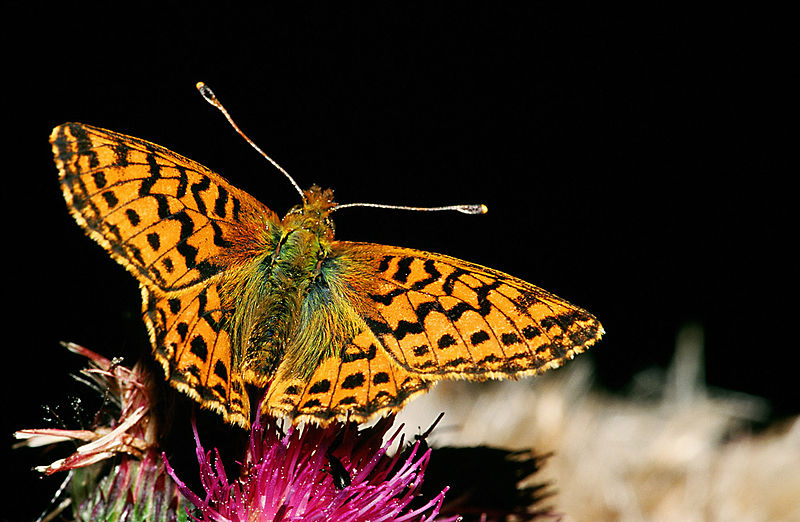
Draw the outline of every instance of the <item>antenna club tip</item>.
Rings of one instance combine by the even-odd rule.
[[[207,86],[204,82],[198,82],[195,86],[203,98],[209,103],[215,106],[217,106],[219,103],[216,97],[211,88]]]
[[[480,214],[486,214],[488,211],[488,207],[484,204],[480,204]]]

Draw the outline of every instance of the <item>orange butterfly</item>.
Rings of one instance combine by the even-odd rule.
[[[73,218],[140,282],[144,315],[155,357],[172,385],[232,423],[248,427],[251,413],[245,383],[269,388],[261,409],[271,414],[324,424],[338,418],[360,421],[396,410],[443,378],[495,379],[537,374],[556,367],[595,343],[604,331],[593,315],[531,284],[498,271],[439,254],[398,247],[335,240],[329,213],[337,206],[330,191],[315,186],[303,193],[303,202],[282,219],[260,202],[202,165],[150,142],[83,124],[68,123],[55,128],[50,138],[64,196]]]

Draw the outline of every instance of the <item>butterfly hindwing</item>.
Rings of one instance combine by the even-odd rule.
[[[428,390],[431,384],[396,363],[392,357],[382,348],[380,342],[369,329],[364,329],[346,346],[341,357],[332,357],[324,360],[309,380],[281,376],[281,369],[278,370],[278,376],[272,384],[262,407],[274,415],[284,415],[301,420],[308,420],[323,424],[335,419],[362,422],[377,414],[396,411],[411,398]]]
[[[481,380],[537,374],[558,366],[595,343],[603,333],[602,326],[591,314],[531,284],[501,272],[444,255],[397,247],[353,243],[351,247],[373,252],[376,279],[369,295],[373,308],[373,314],[365,320],[394,360],[411,372],[432,380],[449,377]]]
[[[240,369],[240,359],[232,348],[229,335],[223,327],[223,314],[218,290],[219,276],[215,276],[206,282],[178,292],[174,292],[168,297],[157,297],[142,285],[144,317],[154,348],[154,356],[164,369],[173,386],[190,396],[208,408],[222,414],[227,422],[248,426],[250,410],[249,401]]]

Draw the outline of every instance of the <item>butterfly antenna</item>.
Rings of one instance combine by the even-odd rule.
[[[289,173],[271,158],[248,137],[238,126],[210,88],[202,82],[197,82],[196,88],[207,102],[219,110],[238,134],[244,139],[258,152],[276,168],[283,173],[303,199],[306,200],[302,190]]]
[[[466,214],[484,214],[488,212],[488,207],[484,204],[475,204],[453,205],[437,207],[422,207],[373,203],[348,203],[339,205],[330,210],[332,212],[343,208],[352,207],[369,207],[387,209],[422,211],[457,211]]]

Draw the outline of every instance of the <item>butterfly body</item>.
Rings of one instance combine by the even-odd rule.
[[[283,362],[282,374],[308,380],[324,358],[340,357],[344,346],[365,326],[362,316],[366,305],[360,296],[369,284],[369,266],[354,259],[346,249],[337,248],[329,212],[334,206],[331,191],[313,187],[305,193],[304,204],[291,210],[282,221],[266,222],[261,229],[263,236],[256,251],[252,249],[253,241],[238,241],[248,250],[242,255],[233,254],[244,262],[232,267],[223,277],[220,292],[227,321],[226,328],[243,357],[242,369],[249,375],[247,380],[264,386],[275,377],[279,363]]]
[[[64,197],[75,220],[141,283],[144,316],[154,353],[171,384],[234,424],[248,426],[251,411],[245,384],[269,389],[261,407],[269,413],[323,424],[335,419],[363,421],[376,414],[394,411],[442,378],[493,379],[536,374],[559,365],[589,347],[603,334],[602,326],[591,314],[533,285],[503,273],[447,256],[398,247],[335,240],[330,213],[336,206],[331,191],[314,187],[304,192],[303,202],[281,218],[248,194],[201,165],[150,142],[82,124],[68,123],[54,129],[51,139]]]

